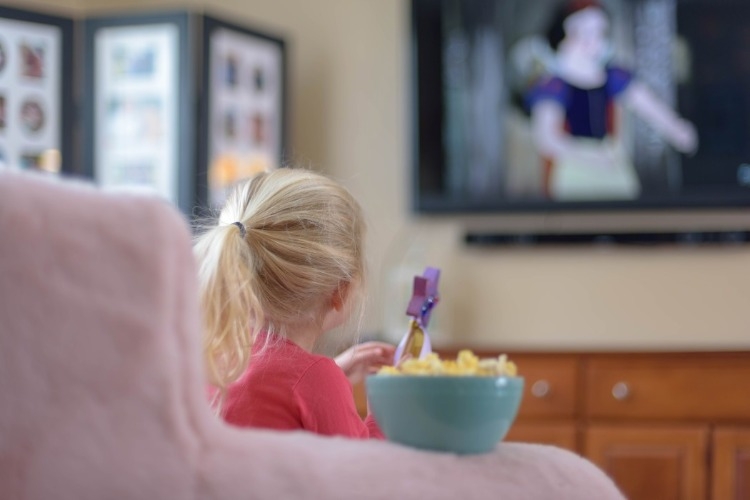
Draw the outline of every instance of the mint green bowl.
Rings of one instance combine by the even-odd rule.
[[[377,375],[372,375],[366,379],[366,390],[371,411],[383,432],[390,441],[422,449],[463,454],[475,454],[489,452],[505,437],[515,419],[522,399],[524,382],[523,377],[452,376]]]

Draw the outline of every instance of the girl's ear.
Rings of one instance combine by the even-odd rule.
[[[350,290],[350,284],[347,280],[346,282],[340,282],[334,290],[331,300],[331,305],[334,310],[338,311],[342,311],[347,300]]]

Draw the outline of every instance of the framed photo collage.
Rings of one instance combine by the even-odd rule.
[[[69,19],[16,9],[0,8],[0,169],[33,169],[55,174],[83,176],[104,187],[153,193],[177,205],[188,217],[220,206],[236,183],[261,171],[282,166],[286,137],[286,45],[283,38],[208,16],[183,11],[88,18],[76,24]],[[74,61],[73,41],[75,28],[84,30],[83,58]],[[81,71],[83,85],[80,97],[73,93],[75,71]],[[76,136],[82,139],[81,147],[76,147]]]

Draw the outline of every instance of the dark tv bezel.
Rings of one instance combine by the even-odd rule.
[[[420,113],[418,64],[419,44],[417,33],[416,4],[422,0],[410,0],[409,43],[409,61],[408,68],[410,108],[411,164],[411,208],[414,213],[426,215],[492,215],[505,216],[535,214],[549,215],[582,214],[610,212],[622,214],[629,213],[681,211],[718,211],[730,209],[740,210],[750,208],[750,188],[745,194],[725,193],[717,197],[706,194],[687,196],[672,196],[646,197],[631,201],[601,201],[561,202],[538,200],[513,201],[500,203],[484,202],[472,202],[465,197],[458,199],[452,199],[446,194],[423,194],[420,185]]]

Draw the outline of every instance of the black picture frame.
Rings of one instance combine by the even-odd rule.
[[[97,87],[96,42],[97,33],[104,29],[150,27],[165,25],[174,26],[177,30],[177,40],[176,53],[177,67],[168,92],[175,96],[174,105],[174,118],[171,122],[170,134],[174,134],[175,145],[173,165],[159,168],[175,168],[176,182],[173,186],[171,199],[186,216],[191,216],[195,203],[195,180],[196,166],[195,162],[197,81],[196,60],[196,17],[188,11],[166,11],[141,14],[128,15],[118,14],[109,16],[87,18],[84,22],[84,52],[85,56],[84,85],[86,96],[84,111],[84,166],[86,175],[97,181],[99,167],[96,163],[97,134],[101,133],[102,124],[98,122],[96,114],[96,104],[102,89]]]
[[[58,118],[60,165],[60,172],[65,173],[75,173],[79,172],[75,142],[76,106],[73,85],[75,71],[66,71],[65,68],[74,69],[73,55],[74,51],[74,19],[11,7],[0,6],[0,19],[19,22],[19,27],[23,27],[23,23],[30,23],[52,27],[60,31],[60,44],[55,50],[59,61],[58,74],[59,82],[58,89],[60,102],[57,110]]]
[[[214,54],[217,33],[223,30],[250,43],[254,41],[274,48],[278,53],[278,78],[270,83],[274,85],[271,90],[278,98],[276,113],[271,121],[276,120],[277,141],[273,153],[272,166],[277,167],[284,166],[287,145],[289,140],[288,125],[288,70],[287,66],[288,50],[287,43],[283,36],[271,33],[247,26],[238,24],[210,15],[203,15],[202,20],[202,88],[200,101],[199,118],[198,164],[196,194],[197,203],[205,216],[218,206],[211,197],[211,183],[209,177],[212,151],[215,147],[213,135],[217,130],[214,118],[218,113],[212,98],[221,92],[214,84],[212,72],[218,66]],[[247,49],[242,53],[247,56]]]

